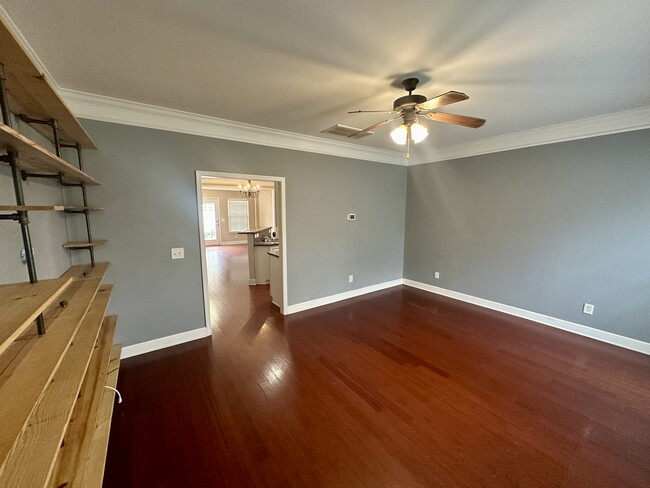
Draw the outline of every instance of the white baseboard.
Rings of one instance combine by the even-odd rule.
[[[501,312],[567,331],[624,348],[645,354],[650,355],[650,343],[626,337],[568,321],[552,317],[484,299],[408,279],[404,279],[404,285],[409,286],[469,303]]]
[[[163,337],[140,343],[124,347],[121,352],[121,358],[123,359],[147,353],[188,342],[198,339],[206,337],[210,335],[209,330],[205,327],[201,327],[201,328]]]
[[[403,284],[402,278],[390,281],[381,283],[333,295],[291,305],[287,307],[286,315],[292,314],[333,303],[389,288]]]

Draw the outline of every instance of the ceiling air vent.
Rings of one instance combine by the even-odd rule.
[[[361,129],[343,125],[339,124],[335,125],[320,132],[325,133],[337,135],[347,137],[361,130]],[[374,134],[374,132],[366,132],[358,136],[354,137],[354,139],[359,139],[364,137],[370,135]]]

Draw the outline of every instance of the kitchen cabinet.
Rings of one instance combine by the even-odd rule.
[[[255,281],[257,285],[262,284],[268,284],[270,280],[269,257],[268,253],[269,247],[265,246],[256,245],[254,248],[255,270]]]
[[[281,259],[279,253],[279,248],[272,248],[268,253],[269,260],[270,280],[270,291],[272,302],[282,310],[283,306],[282,274]]]

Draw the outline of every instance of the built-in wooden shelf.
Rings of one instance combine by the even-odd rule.
[[[66,306],[50,307],[44,313],[46,334],[42,337],[28,330],[9,346],[0,357],[0,417],[2,424],[0,431],[0,476],[3,475],[9,457],[16,446],[21,433],[28,427],[27,422],[61,364],[66,351],[74,349],[73,340],[97,293],[108,266],[108,263],[100,263],[93,267],[86,265],[73,266],[61,278],[66,281],[73,280],[57,298]],[[29,486],[24,484],[5,485],[0,480],[0,486]],[[25,473],[32,468],[25,467]]]
[[[16,205],[0,205],[0,212],[17,211],[63,211],[71,213],[80,213],[86,210],[91,211],[100,211],[104,208],[98,207],[68,206],[60,205],[24,205],[20,206]]]
[[[90,486],[83,483],[87,469],[92,468],[88,462],[92,446],[96,452],[98,445],[93,439],[100,415],[100,408],[103,404],[102,400],[106,392],[114,396],[114,392],[104,388],[104,385],[116,387],[116,382],[107,382],[109,373],[116,377],[115,353],[113,348],[117,347],[117,366],[119,366],[119,346],[111,347],[117,320],[117,316],[108,316],[104,320],[91,360],[65,435],[56,463],[50,485],[58,487]]]
[[[96,344],[113,286],[105,285],[99,289],[78,330],[70,347],[65,351],[60,364],[39,400],[6,463],[0,478],[0,486],[48,486],[54,467],[54,461],[57,456]]]
[[[90,242],[86,241],[73,241],[63,244],[64,249],[82,249],[99,246],[106,244],[107,240],[103,239],[98,240],[94,240]]]
[[[115,393],[109,388],[116,388],[120,362],[121,348],[120,344],[111,345],[106,343],[110,350],[109,363],[101,390],[101,401],[94,428],[90,433],[92,437],[86,465],[78,471],[83,471],[82,481],[78,486],[100,488],[102,484],[109,439],[112,414],[115,401]]]
[[[35,320],[63,291],[71,282],[73,278],[58,278],[60,279],[45,280],[35,284],[25,283],[9,284],[0,286],[0,331],[0,354],[6,350],[16,338],[20,336]]]
[[[0,285],[0,487],[41,487],[58,486],[101,487],[113,406],[113,392],[104,386],[116,387],[121,347],[112,345],[117,316],[105,317],[113,285],[102,285],[109,263],[73,266],[57,280]],[[17,163],[11,175],[18,205],[0,205],[0,220],[19,220],[25,225],[24,212],[47,211],[85,214],[87,228],[87,241],[71,241],[62,246],[67,249],[90,249],[90,259],[94,262],[93,247],[105,244],[107,240],[91,240],[89,212],[102,209],[88,206],[85,185],[99,185],[95,179],[55,154],[47,140],[61,142],[63,147],[96,148],[91,139],[42,72],[38,61],[24,45],[14,26],[0,19],[0,61],[3,77],[1,97],[8,99],[12,119],[0,122],[0,163]],[[83,190],[83,205],[29,205],[22,196],[23,179],[47,178],[66,186],[76,186]],[[33,257],[27,233],[23,232],[23,246],[27,251],[27,260],[31,265]],[[44,332],[32,327],[39,316],[43,319]]]
[[[62,205],[25,205],[21,206],[13,205],[0,205],[0,212],[13,211],[62,211],[66,208]]]
[[[0,63],[4,65],[6,84],[10,105],[14,113],[24,113],[33,118],[47,120],[52,118],[57,119],[62,141],[69,143],[78,143],[84,148],[95,148],[94,144],[86,132],[38,67],[4,23],[0,22]],[[49,126],[34,124],[34,128],[52,141],[52,132]]]
[[[96,180],[59,157],[53,154],[46,149],[32,141],[20,133],[4,124],[0,124],[0,149],[16,152],[20,163],[21,169],[27,172],[45,175],[53,175],[62,174],[67,181],[74,182],[82,182],[89,185],[95,185],[99,184]]]

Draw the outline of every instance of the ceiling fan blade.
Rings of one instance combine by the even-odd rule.
[[[467,116],[445,113],[435,112],[433,113],[429,113],[424,115],[427,119],[435,121],[468,127],[473,128],[478,128],[485,124],[485,119]]]
[[[359,136],[376,128],[386,124],[394,120],[401,118],[401,116],[398,117],[384,120],[370,126],[354,133],[348,136],[350,138],[358,137]]]
[[[377,113],[394,114],[399,112],[393,110],[389,111],[381,110],[355,110],[357,111],[352,111],[348,112],[348,114],[365,113]]]
[[[466,94],[460,92],[454,91],[450,91],[432,98],[418,105],[419,110],[430,110],[447,105],[455,103],[466,100],[469,98]]]

